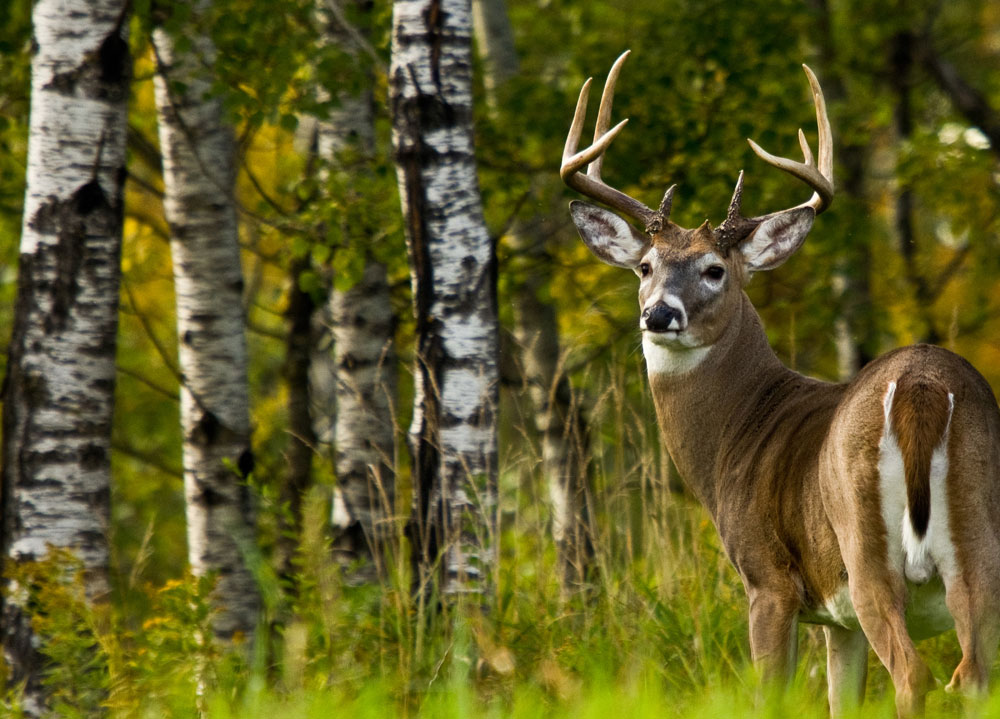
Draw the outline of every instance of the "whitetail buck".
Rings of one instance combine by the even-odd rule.
[[[741,216],[742,171],[724,222],[685,230],[669,220],[673,186],[655,211],[601,181],[602,154],[626,122],[609,129],[613,91],[626,51],[611,69],[602,97],[593,145],[577,153],[591,80],[583,86],[562,159],[561,176],[569,186],[641,223],[642,231],[610,211],[576,200],[569,207],[584,242],[602,261],[637,272],[643,349],[663,440],[678,470],[713,518],[726,551],[740,575],[749,598],[751,651],[767,682],[787,678],[795,667],[797,621],[823,624],[828,648],[829,699],[834,715],[864,698],[868,643],[891,674],[900,716],[919,714],[934,680],[912,641],[955,627],[963,655],[947,689],[973,693],[984,691],[1000,636],[1000,417],[991,387],[966,360],[939,347],[920,345],[897,349],[868,364],[849,384],[830,384],[804,377],[784,367],[769,346],[758,315],[743,290],[753,272],[777,268],[800,246],[816,218],[833,200],[832,137],[822,92],[813,73],[805,68],[813,92],[819,129],[818,165],[800,131],[804,163],[772,156],[750,141],[760,158],[806,182],[815,194],[802,205],[752,218]]]

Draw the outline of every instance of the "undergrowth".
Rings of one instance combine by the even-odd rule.
[[[381,582],[354,586],[330,558],[325,522],[328,494],[318,490],[304,501],[304,526],[292,577],[280,577],[259,557],[255,561],[265,607],[258,634],[223,645],[211,633],[211,579],[184,575],[159,586],[144,581],[140,569],[115,578],[111,600],[96,605],[84,599],[82,575],[71,554],[54,551],[47,560],[20,568],[13,585],[32,593],[35,632],[42,638],[53,717],[207,717],[214,719],[418,717],[551,717],[571,719],[646,717],[826,717],[825,648],[818,628],[800,627],[798,674],[786,692],[762,701],[749,659],[745,595],[705,512],[671,483],[647,406],[628,404],[621,383],[612,381],[610,390],[592,405],[594,473],[592,519],[595,550],[588,585],[568,591],[561,587],[536,469],[539,452],[526,441],[507,444],[501,480],[501,541],[490,611],[415,600],[402,535],[386,547]],[[891,685],[883,668],[872,657],[864,717],[894,717]],[[919,645],[935,676],[946,682],[961,656],[953,632]],[[928,716],[954,716],[962,710],[959,700],[937,690],[928,697]],[[17,688],[5,696],[5,714],[19,716]],[[999,694],[982,707],[982,716],[1000,716]]]

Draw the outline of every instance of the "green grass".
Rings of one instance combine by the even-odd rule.
[[[560,589],[541,488],[529,468],[537,466],[537,452],[524,442],[503,458],[500,558],[489,615],[463,607],[433,611],[412,599],[403,543],[387,546],[388,577],[377,586],[349,586],[329,557],[324,528],[327,506],[322,492],[309,498],[293,590],[262,561],[259,574],[266,605],[263,627],[254,641],[226,648],[210,639],[210,582],[186,576],[157,586],[144,582],[140,572],[117,578],[115,599],[109,606],[93,608],[83,600],[80,576],[68,571],[73,559],[64,553],[29,570],[19,581],[38,590],[38,631],[46,640],[54,713],[61,717],[196,717],[253,719],[351,717],[463,718],[550,717],[572,719],[624,719],[628,717],[744,717],[812,719],[826,716],[825,649],[818,629],[801,627],[798,671],[791,687],[780,696],[761,701],[749,659],[745,593],[725,558],[707,514],[689,498],[671,491],[647,407],[628,404],[614,388],[597,401],[594,412],[594,527],[596,550],[589,587],[567,596]],[[865,717],[894,717],[891,685],[882,666],[872,657]],[[937,678],[947,681],[960,656],[953,633],[919,645]],[[961,701],[938,690],[929,696],[928,716],[951,717],[961,712]],[[1000,694],[982,707],[982,716],[1000,716]],[[8,714],[17,715],[16,691],[7,697]]]

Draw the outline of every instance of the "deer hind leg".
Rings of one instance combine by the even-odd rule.
[[[1000,543],[980,541],[970,562],[975,569],[946,580],[946,603],[954,620],[956,632],[963,655],[945,691],[977,696],[985,695],[989,672],[1000,641],[1000,572],[997,565],[1000,554]]]
[[[917,652],[914,644],[907,631],[905,616],[905,585],[901,575],[882,567],[877,576],[864,576],[863,563],[854,563],[855,571],[848,567],[851,599],[863,631],[877,656],[890,673],[896,693],[895,701],[898,717],[922,716],[926,693],[935,687],[933,675]]]
[[[955,621],[955,627],[963,655],[945,691],[975,696],[984,694],[987,688],[989,670],[996,652],[1000,633],[999,608],[995,599],[985,602],[983,597],[974,597],[974,590],[961,581],[957,581],[948,587],[946,598],[948,607]]]

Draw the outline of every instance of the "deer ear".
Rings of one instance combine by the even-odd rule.
[[[777,267],[787,260],[801,245],[811,228],[816,215],[815,210],[810,207],[803,207],[779,213],[763,221],[739,247],[749,271],[769,270]]]
[[[635,269],[651,244],[648,238],[623,219],[611,211],[580,201],[572,201],[570,205],[570,211],[581,237],[590,250],[602,261],[612,265],[629,269]]]

